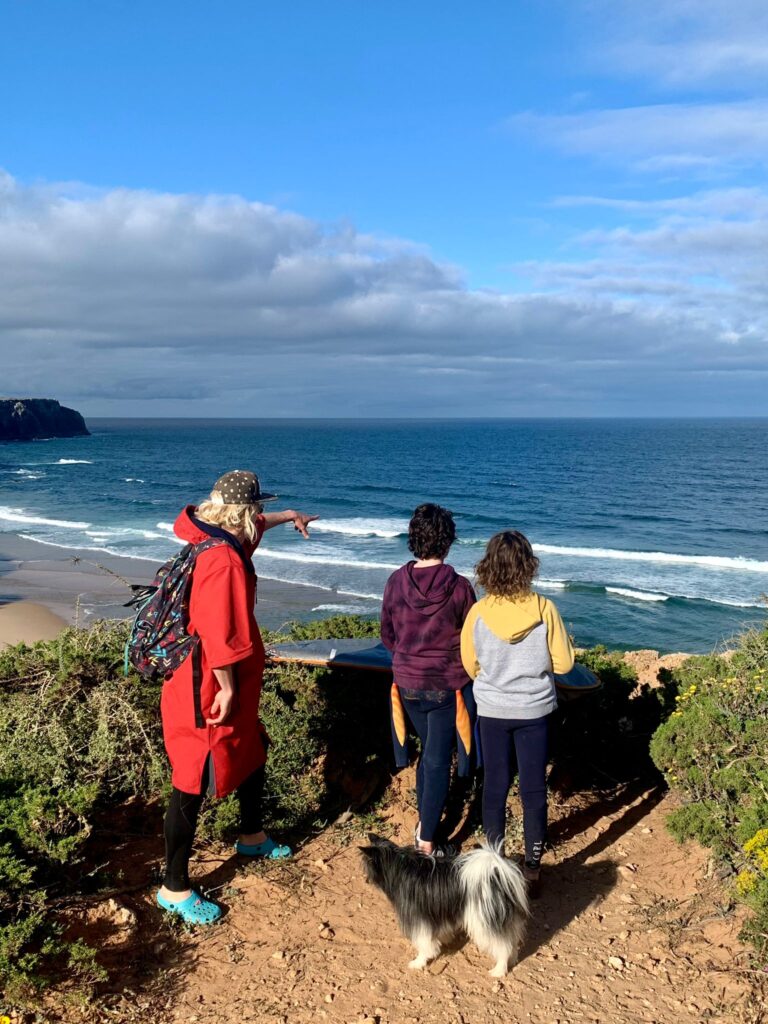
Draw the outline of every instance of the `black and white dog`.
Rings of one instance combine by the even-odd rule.
[[[394,908],[403,934],[415,947],[418,956],[409,963],[410,968],[421,969],[439,954],[442,945],[459,935],[466,934],[481,952],[491,955],[496,963],[489,973],[495,977],[504,976],[517,961],[529,912],[526,884],[520,868],[487,845],[456,857],[437,858],[422,853],[411,847],[401,847],[370,833],[370,845],[361,849],[367,879],[384,892]]]

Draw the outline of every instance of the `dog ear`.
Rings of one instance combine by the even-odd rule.
[[[372,847],[385,847],[393,845],[390,841],[373,833],[368,833],[368,839]]]

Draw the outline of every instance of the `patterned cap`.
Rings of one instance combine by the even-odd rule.
[[[277,495],[261,492],[259,478],[251,471],[235,470],[225,474],[218,479],[214,486],[214,491],[220,492],[225,503],[241,505],[258,503],[277,499]]]

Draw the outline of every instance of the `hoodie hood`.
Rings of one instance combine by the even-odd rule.
[[[174,532],[178,538],[188,544],[198,544],[212,538],[218,538],[231,546],[237,552],[249,574],[254,574],[255,570],[248,551],[232,534],[220,527],[202,521],[195,516],[196,508],[193,504],[184,508],[177,518],[174,524]]]
[[[452,566],[444,563],[439,565],[417,569],[414,562],[409,562],[398,572],[397,596],[414,611],[427,616],[433,615],[440,610],[450,601],[459,579],[458,575]]]
[[[511,644],[519,643],[544,621],[542,605],[543,599],[534,591],[522,597],[515,599],[492,596],[485,597],[479,604],[478,612],[486,626],[500,639]]]
[[[214,535],[207,531],[214,528],[196,519],[194,515],[196,509],[194,505],[188,505],[179,514],[174,524],[173,530],[177,537],[186,543],[197,544]]]

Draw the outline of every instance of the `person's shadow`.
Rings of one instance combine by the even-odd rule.
[[[534,954],[540,947],[549,943],[554,936],[589,907],[601,903],[618,882],[618,867],[611,859],[594,860],[648,814],[663,797],[663,787],[656,787],[631,806],[603,832],[587,845],[571,856],[551,866],[546,864],[542,870],[542,895],[540,899],[531,901],[532,918],[521,955],[521,960]],[[632,796],[627,793],[627,802],[631,802]]]

